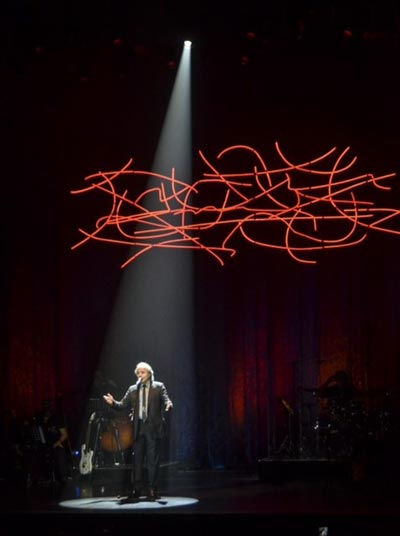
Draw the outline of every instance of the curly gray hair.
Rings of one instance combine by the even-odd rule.
[[[153,382],[154,378],[154,372],[151,366],[146,362],[140,362],[136,365],[135,372],[136,376],[137,374],[138,369],[145,369],[149,371],[151,375],[151,379]]]

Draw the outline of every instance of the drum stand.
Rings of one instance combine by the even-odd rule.
[[[321,452],[320,431],[320,420],[318,414],[317,416],[314,423],[313,429],[315,433],[315,454],[317,458],[321,458]]]
[[[117,450],[113,452],[114,465],[119,465],[122,463],[124,463],[120,440],[120,432],[118,427],[113,421],[112,423],[112,433],[116,443],[117,449]],[[117,461],[117,454],[118,452],[119,456],[120,461]]]
[[[98,417],[95,422],[96,422],[96,431],[94,443],[93,448],[93,467],[97,468],[104,465],[104,459],[101,455],[100,442],[101,436],[101,432],[103,425],[108,419],[104,417]]]
[[[293,428],[292,421],[294,413],[293,409],[291,407],[285,399],[281,399],[281,402],[287,411],[288,419],[288,432],[282,442],[277,451],[277,456],[286,455],[292,457],[296,455],[296,447],[293,441]]]

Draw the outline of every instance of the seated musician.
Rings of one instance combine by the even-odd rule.
[[[33,417],[33,423],[36,428],[39,435],[39,440],[40,447],[34,453],[35,458],[32,464],[32,476],[34,480],[41,477],[54,478],[57,482],[62,483],[67,479],[67,474],[68,462],[71,452],[67,428],[63,418],[55,411],[51,400],[43,400],[41,411]]]

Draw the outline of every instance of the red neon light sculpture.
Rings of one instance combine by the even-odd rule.
[[[134,252],[122,267],[154,248],[180,248],[206,251],[222,265],[226,256],[234,257],[240,245],[240,238],[258,246],[286,251],[294,260],[305,263],[315,263],[313,256],[317,251],[352,246],[366,240],[369,229],[399,235],[400,228],[395,228],[400,213],[398,209],[376,207],[374,201],[367,198],[357,200],[356,193],[369,187],[390,190],[383,182],[396,176],[395,172],[377,177],[370,173],[352,176],[350,171],[358,158],[349,156],[349,147],[338,154],[336,147],[309,162],[292,164],[275,142],[275,147],[282,164],[270,170],[259,153],[249,146],[239,145],[228,147],[215,157],[221,163],[228,155],[251,159],[250,168],[242,172],[230,173],[220,170],[199,151],[200,156],[207,169],[202,178],[190,184],[176,178],[174,168],[170,176],[147,171],[131,169],[132,158],[121,170],[95,173],[84,178],[90,185],[70,193],[81,194],[91,191],[101,192],[111,200],[109,213],[97,219],[94,230],[90,232],[79,229],[84,238],[71,248],[77,248],[90,240],[112,243],[132,247]],[[122,178],[152,179],[153,186],[134,196],[126,189],[119,189]]]

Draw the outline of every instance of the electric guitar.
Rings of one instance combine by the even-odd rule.
[[[91,431],[92,422],[93,422],[97,413],[93,412],[90,417],[87,430],[85,443],[81,446],[81,457],[79,466],[80,474],[85,475],[91,473],[93,469],[93,462],[94,450],[89,448],[89,443]]]

